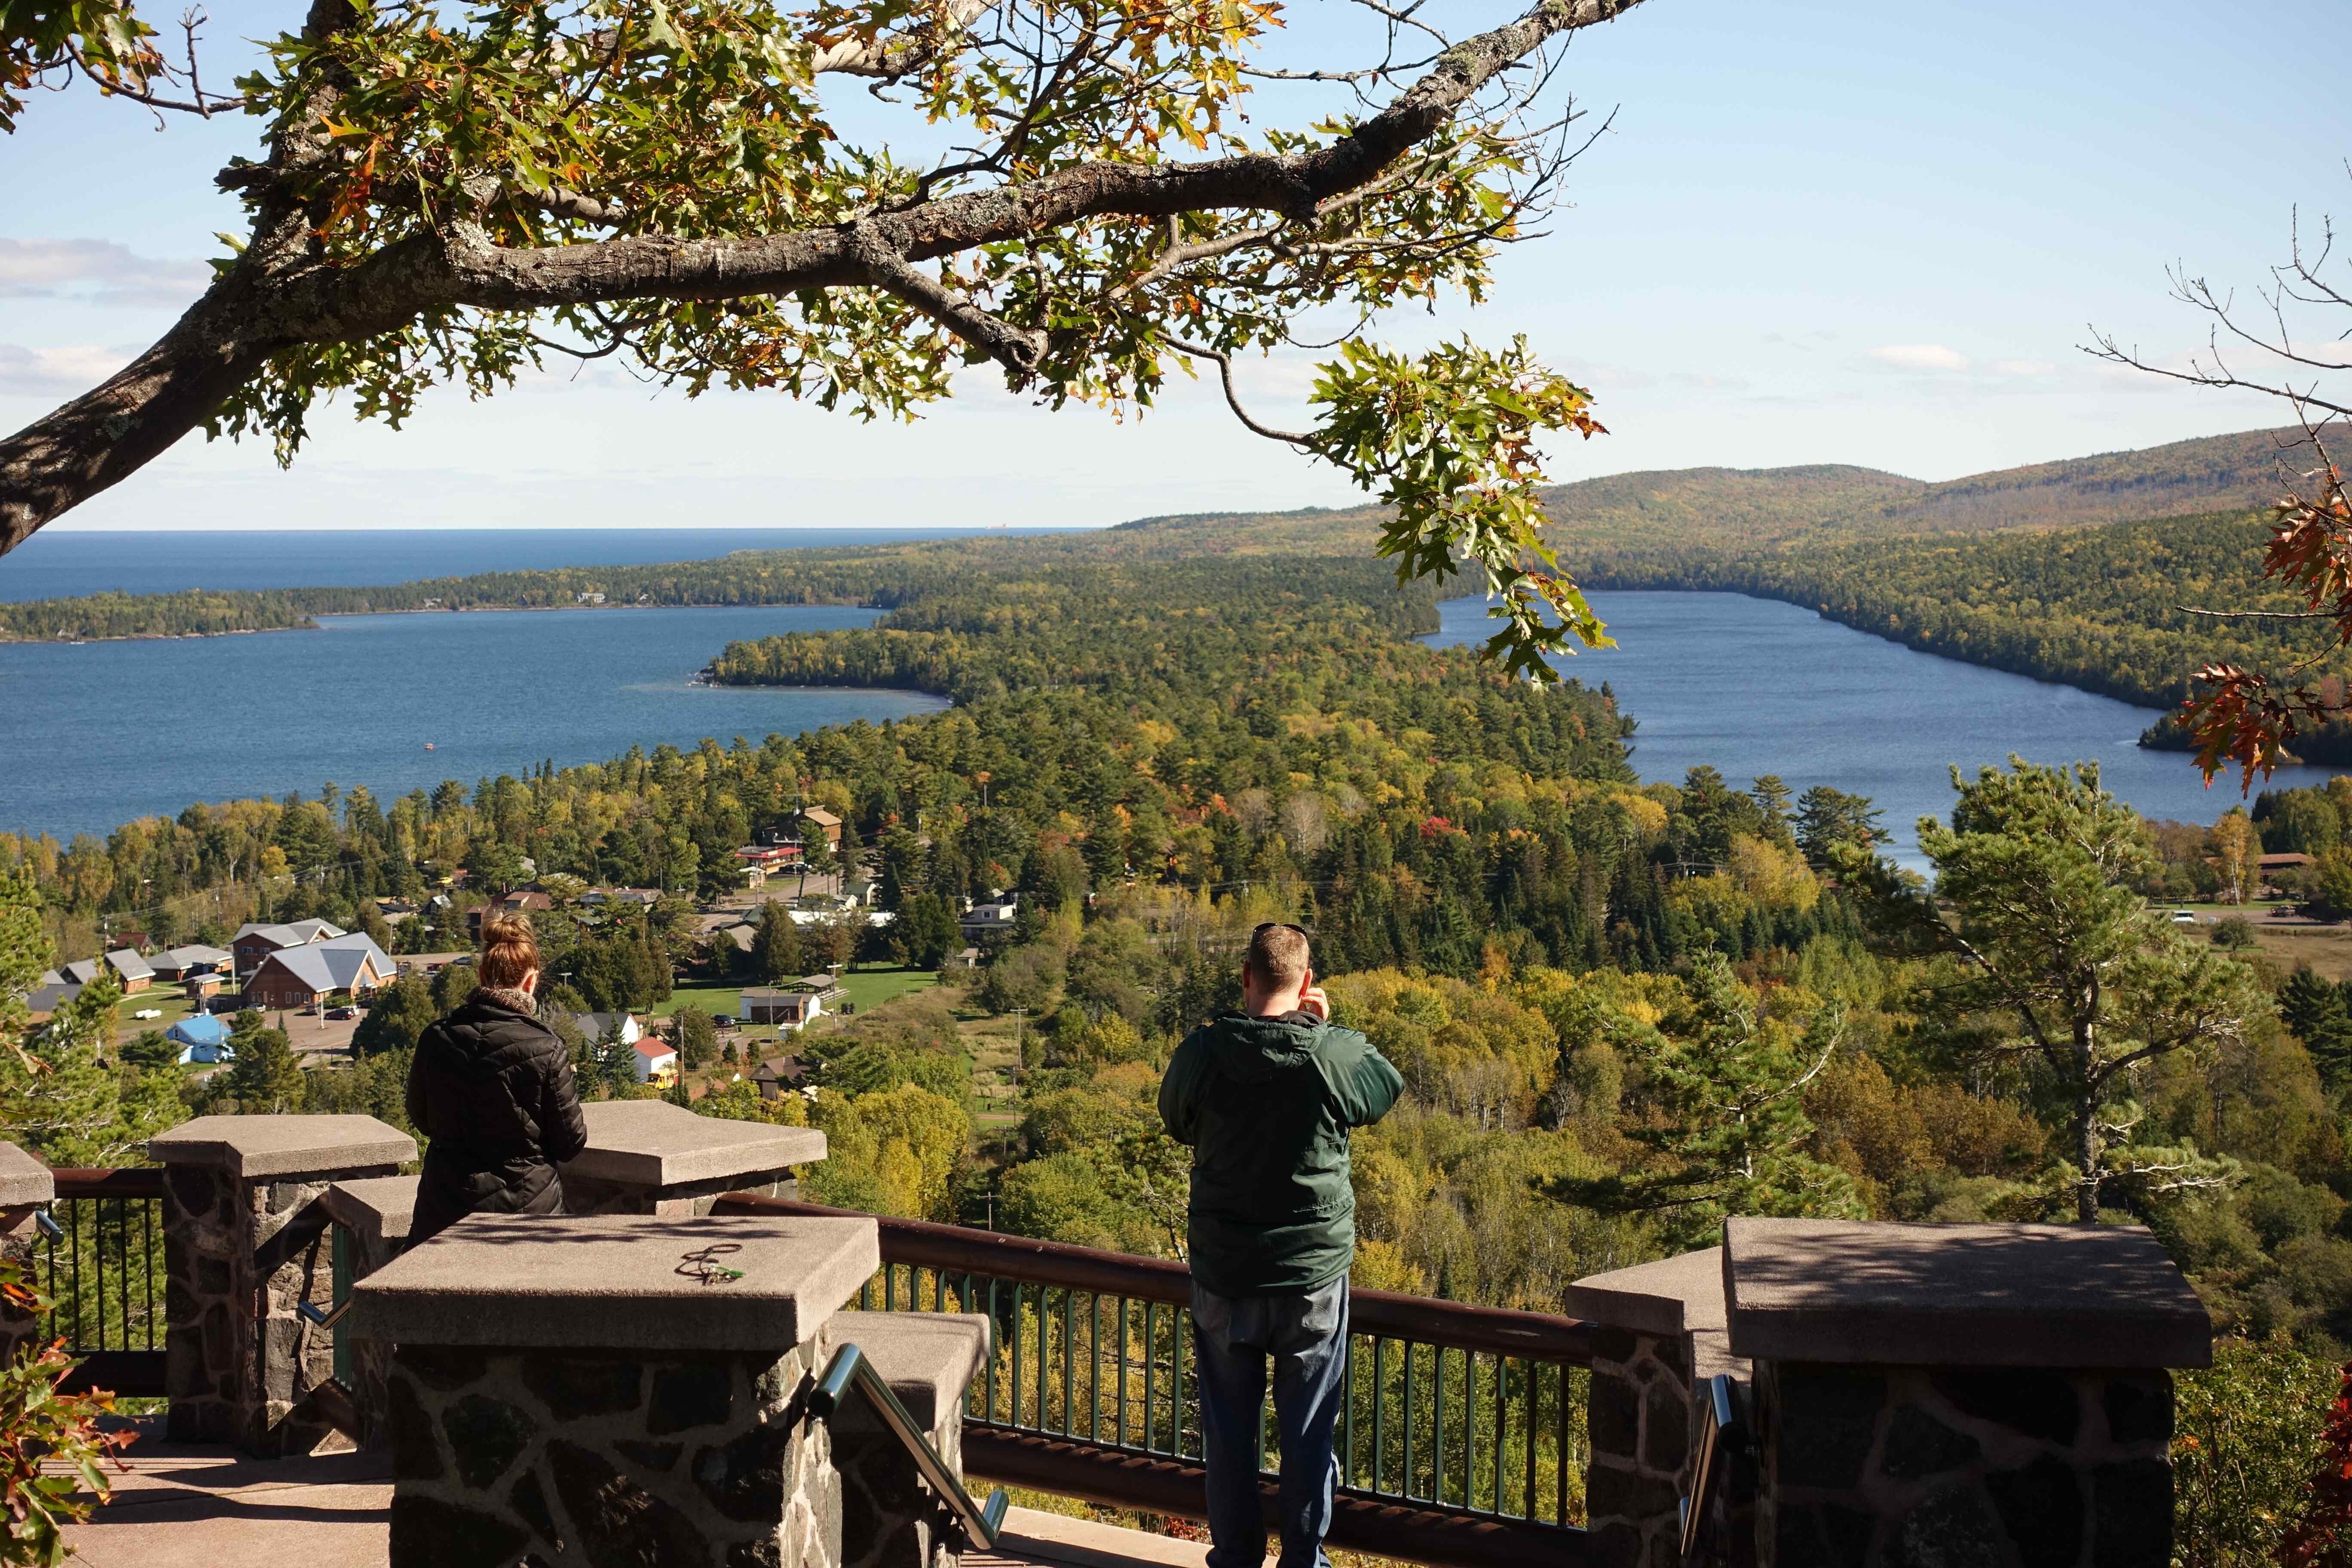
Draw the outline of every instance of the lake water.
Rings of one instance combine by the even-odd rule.
[[[869,624],[868,609],[795,607],[524,612],[330,617],[320,631],[69,646],[0,644],[0,828],[100,835],[142,814],[175,814],[191,803],[364,784],[383,798],[443,781],[606,759],[637,746],[795,733],[825,724],[908,716],[943,706],[918,693],[828,689],[695,688],[689,679],[731,639]],[[2038,762],[2100,761],[2105,784],[2146,815],[2209,822],[2240,797],[2231,784],[2206,790],[2186,755],[2137,748],[2153,710],[1904,648],[1773,600],[1692,593],[1605,593],[1594,600],[1623,646],[1563,664],[1591,685],[1608,681],[1639,723],[1633,761],[1645,778],[1678,782],[1690,765],[1713,764],[1736,784],[1775,772],[1796,792],[1818,782],[1874,797],[1906,850],[1917,816],[1949,811],[1948,764],[1999,763],[2012,750]],[[43,533],[0,561],[0,599],[187,586],[363,584],[492,570],[709,558],[737,549],[843,545],[951,535],[950,530],[541,530]],[[1435,642],[1482,640],[1489,630],[1478,600],[1446,603]],[[2281,770],[2278,784],[2324,782],[2328,769]]]
[[[1915,822],[1925,814],[1947,818],[1954,797],[1948,769],[2002,764],[2011,752],[2042,764],[2097,761],[2105,786],[2147,816],[2209,823],[2241,799],[2233,775],[2207,789],[2188,753],[2143,750],[2135,742],[2159,713],[2066,687],[1941,658],[1852,629],[1788,603],[1727,594],[1614,591],[1590,595],[1620,647],[1559,661],[1559,668],[1594,687],[1609,682],[1622,710],[1638,720],[1632,761],[1645,781],[1680,782],[1690,766],[1715,765],[1736,788],[1758,775],[1777,773],[1795,794],[1819,783],[1871,797],[1884,811],[1901,858],[1916,865]],[[1483,641],[1493,633],[1481,599],[1446,602],[1433,645]],[[2271,788],[2325,783],[2332,769],[2281,768]]]
[[[879,612],[852,607],[781,606],[481,612],[324,617],[321,629],[178,639],[0,646],[0,828],[101,835],[141,815],[175,815],[190,804],[363,784],[383,799],[454,777],[470,787],[480,776],[608,759],[638,746],[794,733],[829,724],[909,716],[946,706],[922,693],[842,689],[693,687],[689,679],[732,639],[868,625]]]

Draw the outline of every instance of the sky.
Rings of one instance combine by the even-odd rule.
[[[2340,0],[2245,0],[2223,12],[2178,0],[1989,0],[1971,7],[1884,5],[1884,0],[1648,0],[1617,22],[1577,37],[1559,78],[1604,133],[1573,167],[1546,236],[1509,250],[1488,303],[1398,316],[1376,335],[1411,346],[1465,331],[1496,343],[1517,333],[1591,390],[1610,435],[1551,450],[1555,479],[1706,465],[1861,464],[1930,479],[2282,422],[2267,401],[2179,387],[2093,362],[2078,351],[2095,327],[2173,362],[2203,342],[2202,319],[2167,298],[2168,263],[2251,293],[2285,253],[2291,218],[2352,213],[2352,110],[2294,64],[2345,57],[2352,13]],[[1356,494],[1342,475],[1241,429],[1205,384],[1178,389],[1140,419],[1034,407],[979,371],[915,425],[865,424],[764,394],[685,398],[609,373],[549,375],[482,404],[441,392],[400,433],[355,422],[344,405],[313,413],[313,443],[283,472],[264,443],[206,443],[200,435],[51,527],[1100,525],[1161,512],[1347,504]],[[209,178],[231,155],[255,153],[255,120],[154,118],[81,88],[37,99],[0,156],[0,428],[16,428],[101,378],[168,327],[242,216]],[[295,25],[299,5],[216,0],[205,70],[216,82],[247,67],[253,39]],[[1278,48],[1289,64],[1322,58],[1361,34],[1340,0],[1294,2]],[[1309,362],[1294,356],[1242,369],[1253,410],[1270,422],[1304,422]],[[1506,18],[1517,5],[1433,0],[1457,32]]]

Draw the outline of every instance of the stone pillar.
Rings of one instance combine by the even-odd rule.
[[[566,1213],[707,1215],[717,1195],[738,1190],[791,1197],[793,1167],[823,1161],[826,1140],[821,1131],[709,1118],[662,1100],[615,1100],[583,1105],[589,1141],[583,1154],[561,1167]]]
[[[345,1291],[386,1266],[404,1249],[412,1224],[418,1177],[389,1176],[339,1183],[326,1191],[322,1201],[340,1229]],[[389,1445],[387,1389],[393,1346],[355,1334],[343,1325],[345,1352],[337,1373],[348,1386],[362,1424],[361,1447],[373,1449]]]
[[[300,1407],[306,1394],[333,1373],[332,1339],[296,1312],[305,1300],[324,1309],[332,1302],[331,1243],[308,1221],[283,1239],[279,1235],[337,1180],[391,1175],[417,1154],[414,1140],[369,1116],[209,1116],[188,1121],[150,1142],[149,1157],[166,1167],[163,1205],[167,1290],[166,1387],[171,1401],[167,1429],[173,1441],[231,1444],[260,1457],[308,1452],[333,1429]]]
[[[47,1166],[14,1143],[0,1142],[0,1251],[12,1258],[29,1259],[40,1214],[55,1200],[54,1178]],[[38,1319],[0,1304],[0,1361],[13,1356],[20,1345],[38,1332]]]
[[[842,1477],[844,1531],[842,1568],[956,1568],[962,1544],[961,1526],[942,1501],[922,1482],[905,1452],[866,1402],[854,1399],[833,1420],[834,1461]],[[821,1365],[844,1344],[855,1343],[880,1374],[951,1472],[961,1478],[961,1432],[965,1395],[972,1379],[988,1362],[992,1321],[983,1315],[873,1311],[836,1312],[820,1335]]]
[[[1567,1288],[1563,1310],[1600,1326],[1591,1366],[1588,1417],[1587,1519],[1596,1562],[1612,1568],[1680,1568],[1681,1500],[1689,1487],[1698,1423],[1693,1397],[1700,1380],[1723,1373],[1746,1382],[1749,1366],[1730,1355],[1727,1343],[1721,1248],[1712,1248],[1587,1278]]]
[[[416,1247],[354,1287],[354,1331],[395,1347],[388,1384],[394,1471],[391,1568],[488,1568],[530,1558],[549,1563],[656,1563],[678,1568],[841,1568],[842,1505],[826,1424],[808,1416],[824,1324],[879,1266],[878,1232],[872,1220],[628,1215],[532,1217],[475,1215]]]
[[[1884,1225],[1809,1220],[1732,1219],[1727,1226],[1724,1263],[1731,1348],[1753,1359],[1761,1479],[1757,1512],[1757,1559],[1763,1568],[1873,1568],[1930,1562],[1951,1568],[2167,1568],[2172,1553],[2171,1368],[2210,1365],[2211,1327],[2201,1305],[2150,1233],[2137,1226]]]

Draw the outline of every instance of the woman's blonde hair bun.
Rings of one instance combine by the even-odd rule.
[[[541,953],[531,922],[524,912],[517,911],[488,915],[480,924],[481,954],[478,970],[480,984],[493,987],[518,987],[528,973],[541,967]]]

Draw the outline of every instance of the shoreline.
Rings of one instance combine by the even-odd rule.
[[[102,643],[193,639],[322,630],[322,620],[381,616],[476,614],[482,613],[537,613],[646,610],[704,610],[786,608],[881,608],[871,604],[830,600],[799,600],[748,603],[558,605],[467,605],[313,612],[301,623],[284,626],[228,627],[218,630],[176,632],[156,631],[78,637],[27,637],[0,632],[0,647],[72,646]]]

